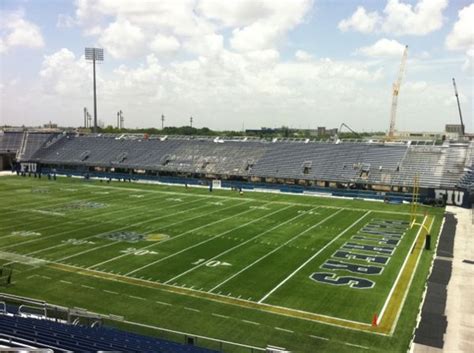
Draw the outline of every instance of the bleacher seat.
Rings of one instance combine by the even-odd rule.
[[[186,345],[111,328],[103,327],[97,327],[75,326],[46,319],[42,319],[6,314],[2,314],[0,318],[0,345],[7,346],[9,338],[11,347],[17,347],[22,343],[24,347],[31,346],[38,348],[50,348],[56,350],[83,351],[116,351],[139,352],[188,353],[215,353],[215,351],[190,345]]]

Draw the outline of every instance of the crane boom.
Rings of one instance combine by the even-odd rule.
[[[390,121],[390,125],[388,134],[389,138],[393,138],[395,132],[396,116],[398,97],[403,76],[405,69],[408,52],[408,45],[406,45],[403,54],[400,67],[399,73],[396,81],[393,85],[392,92],[392,103]]]
[[[458,109],[460,118],[462,135],[464,136],[465,132],[465,128],[463,123],[463,119],[460,104],[459,97],[455,80],[455,78],[452,78],[453,85],[455,93],[455,94],[457,101]]]

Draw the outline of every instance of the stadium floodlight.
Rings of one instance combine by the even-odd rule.
[[[93,131],[97,133],[97,108],[96,85],[96,61],[102,61],[104,60],[104,56],[103,49],[99,48],[85,48],[85,59],[88,60],[92,61],[93,65],[93,86],[94,108],[94,124]]]

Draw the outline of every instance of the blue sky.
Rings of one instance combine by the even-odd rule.
[[[92,111],[91,67],[82,57],[85,46],[104,47],[106,60],[98,67],[99,119],[104,125],[114,124],[117,110],[124,111],[126,127],[159,127],[159,116],[165,113],[167,125],[185,125],[192,114],[196,125],[219,129],[235,129],[285,125],[304,128],[322,126],[337,127],[343,122],[359,130],[387,130],[390,111],[392,82],[396,79],[404,44],[409,45],[408,61],[400,94],[397,115],[397,130],[438,131],[447,123],[457,123],[458,119],[451,81],[455,76],[460,93],[465,122],[469,131],[473,130],[474,6],[470,0],[378,0],[362,1],[296,0],[226,1],[208,0],[146,1],[139,2],[127,0],[33,1],[0,0],[0,124],[21,125],[38,125],[51,121],[68,126],[81,125],[83,106]]]

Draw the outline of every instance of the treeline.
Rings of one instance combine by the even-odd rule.
[[[218,131],[212,130],[206,127],[198,128],[187,126],[176,127],[170,126],[163,129],[151,128],[129,129],[119,129],[110,125],[104,128],[99,128],[99,133],[140,133],[152,135],[165,135],[208,136],[218,136],[222,137],[239,136],[246,136],[264,138],[307,138],[321,140],[325,140],[333,138],[335,136],[325,135],[315,136],[308,130],[291,129],[287,127],[273,129],[238,131],[227,130],[223,131]],[[385,132],[367,132],[356,134],[349,132],[345,132],[338,135],[339,138],[349,139],[350,138],[359,138],[375,136],[384,136]]]

